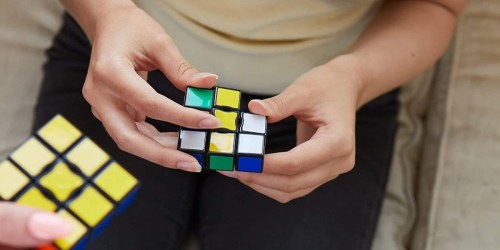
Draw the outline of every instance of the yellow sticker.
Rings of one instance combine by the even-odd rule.
[[[72,145],[82,134],[79,130],[63,117],[60,115],[58,115],[38,131],[39,136],[48,143],[59,152],[62,153]]]
[[[228,112],[216,109],[214,113],[215,117],[217,117],[221,122],[221,128],[224,128],[232,131],[236,131],[236,124],[237,116],[238,116],[237,112]]]
[[[212,132],[211,135],[210,140],[210,144],[209,148],[210,152],[231,153],[233,153],[234,149],[235,134],[231,133],[220,133]]]
[[[109,214],[113,207],[112,203],[95,190],[94,188],[89,186],[84,190],[80,196],[70,203],[69,208],[79,217],[86,223],[90,226],[93,227],[97,226],[102,219],[103,219]]]
[[[231,107],[229,108],[239,109],[240,97],[240,92],[236,90],[227,89],[223,88],[217,88],[216,99],[216,106]]]
[[[44,187],[51,191],[59,201],[63,202],[67,200],[72,192],[81,186],[84,182],[82,178],[72,172],[65,163],[61,161],[57,163],[55,167],[47,174],[40,179],[40,184]]]
[[[134,188],[137,183],[137,180],[117,163],[113,162],[101,173],[96,178],[94,182],[113,199],[118,202],[122,200],[126,196],[130,190]]]
[[[56,159],[56,156],[44,146],[35,138],[31,138],[18,148],[11,156],[12,159],[31,175],[34,176],[38,175],[42,170]]]
[[[85,138],[66,155],[66,158],[72,163],[78,166],[82,171],[85,175],[90,176],[96,172],[102,166],[109,160],[109,155],[105,152],[91,140],[89,138]]]
[[[52,212],[56,210],[57,206],[51,201],[44,196],[39,189],[35,187],[31,187],[28,191],[21,196],[16,202],[18,204],[35,208]]]
[[[30,182],[29,178],[25,175],[10,162],[6,160],[0,163],[0,198],[5,200],[9,200],[13,198],[15,194],[16,194],[24,187]]]
[[[58,212],[59,216],[65,219],[73,224],[73,227],[71,232],[70,235],[60,239],[58,239],[54,242],[56,246],[63,250],[67,250],[71,249],[74,245],[78,243],[83,236],[87,233],[87,228],[80,222],[69,213],[65,210],[62,210]]]

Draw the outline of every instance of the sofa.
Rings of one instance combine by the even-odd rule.
[[[446,54],[430,69],[403,87],[400,96],[401,105],[398,131],[389,182],[378,227],[374,241],[373,250],[423,250],[500,249],[500,42],[500,1],[495,0],[470,1],[459,23],[455,37]],[[2,159],[29,135],[34,105],[41,77],[41,67],[45,59],[44,50],[50,46],[52,38],[61,25],[62,8],[56,0],[21,1],[15,0],[1,0],[0,5],[0,155]],[[195,240],[190,239],[186,245],[186,249],[197,249]]]

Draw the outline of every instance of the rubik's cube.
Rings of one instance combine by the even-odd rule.
[[[123,210],[136,196],[138,189],[139,182],[91,140],[59,114],[49,122],[17,149],[4,161],[0,163],[0,200],[12,201],[19,204],[57,213],[61,216],[74,224],[72,233],[68,237],[56,240],[52,245],[39,248],[44,250],[55,249],[64,249],[79,250],[84,248],[88,240],[97,236],[107,225],[114,216],[120,214]]]
[[[213,130],[196,130],[185,128],[181,128],[179,134],[178,149],[195,157],[203,168],[211,170],[253,172],[260,173],[263,169],[263,163],[267,131],[267,121],[266,117],[249,113],[240,112],[240,106],[241,92],[236,90],[218,87],[207,89],[188,87],[185,95],[184,106],[208,112],[221,120],[222,124],[220,128]]]

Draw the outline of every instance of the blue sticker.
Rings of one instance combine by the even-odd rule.
[[[191,154],[198,162],[202,167],[203,169],[204,165],[204,156],[201,154]]]
[[[238,160],[237,167],[237,171],[246,172],[251,172],[258,173],[262,172],[263,162],[262,158],[254,157],[239,157]]]

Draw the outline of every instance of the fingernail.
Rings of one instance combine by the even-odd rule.
[[[212,73],[204,72],[198,72],[194,74],[194,77],[197,78],[215,77],[215,79],[218,79],[219,78],[218,75]]]
[[[214,117],[215,118],[207,118],[200,121],[198,125],[200,127],[198,128],[209,129],[217,128],[221,126],[221,121],[218,119]]]
[[[237,174],[233,171],[216,171],[219,173],[225,176],[232,178],[237,178],[236,175]]]
[[[52,240],[64,237],[71,233],[73,226],[70,222],[65,220],[62,218],[50,213],[38,213],[33,215],[30,219],[28,223],[28,228],[32,235],[34,237],[41,240]]]
[[[177,168],[181,170],[189,172],[193,172],[197,173],[201,172],[202,169],[200,164],[197,162],[181,162],[177,164]]]

